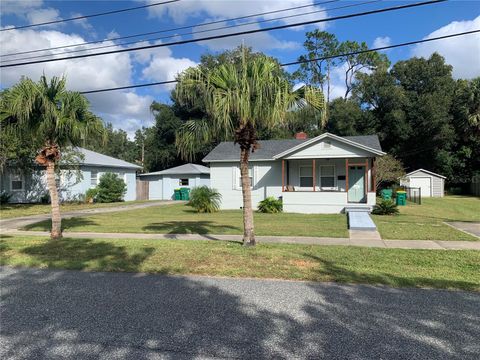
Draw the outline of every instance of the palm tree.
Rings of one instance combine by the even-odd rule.
[[[311,106],[323,112],[325,106],[323,95],[319,89],[305,86],[296,91],[292,91],[292,85],[283,74],[279,65],[274,59],[263,55],[247,61],[243,50],[241,66],[230,61],[213,68],[200,67],[190,68],[180,75],[175,92],[177,98],[180,102],[191,105],[204,104],[208,118],[188,121],[181,127],[177,134],[176,145],[181,156],[186,160],[190,160],[199,145],[217,140],[233,139],[240,148],[240,169],[243,200],[244,245],[255,245],[254,227],[249,174],[249,155],[258,148],[256,133],[258,128],[269,129],[283,125],[290,110]]]
[[[55,176],[56,166],[61,157],[61,150],[69,146],[77,146],[89,136],[102,135],[104,130],[102,121],[90,112],[88,100],[79,93],[66,90],[66,79],[54,77],[48,82],[44,75],[38,83],[24,77],[19,83],[2,93],[0,99],[0,123],[4,131],[11,131],[24,137],[31,138],[34,142],[43,144],[34,160],[46,168],[47,186],[50,194],[52,219],[51,238],[56,239],[61,238],[62,234],[58,192]]]

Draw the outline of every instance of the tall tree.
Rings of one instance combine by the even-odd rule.
[[[305,62],[301,64],[298,70],[294,73],[294,77],[310,85],[316,86],[320,86],[326,95],[327,103],[330,103],[331,83],[331,73],[333,68],[338,65],[340,59],[334,58]],[[317,30],[306,33],[306,39],[303,45],[307,53],[299,57],[298,61],[305,61],[339,55],[339,42],[334,34],[323,31]]]
[[[195,104],[200,101],[204,103],[208,117],[204,120],[186,122],[177,134],[177,144],[180,154],[185,158],[189,158],[199,143],[207,143],[215,138],[233,138],[240,148],[240,169],[243,200],[244,245],[254,245],[255,241],[249,170],[249,154],[257,149],[257,128],[272,128],[284,122],[287,114],[295,105],[301,107],[309,104],[319,110],[324,108],[324,100],[321,91],[307,86],[292,92],[292,85],[281,73],[278,62],[264,55],[248,61],[243,50],[241,66],[231,63],[222,64],[210,69],[202,66],[188,69],[180,76],[176,91],[177,98],[184,104]]]
[[[66,79],[54,77],[49,81],[43,75],[37,84],[28,78],[23,79],[16,85],[2,93],[0,101],[0,120],[4,129],[8,131],[42,141],[42,145],[35,159],[38,164],[46,168],[47,184],[50,193],[52,217],[51,238],[56,239],[61,238],[62,234],[58,192],[55,176],[55,168],[61,157],[61,152],[65,147],[81,145],[83,139],[93,136],[100,136],[103,132],[103,124],[101,120],[90,112],[87,99],[79,93],[66,90]]]

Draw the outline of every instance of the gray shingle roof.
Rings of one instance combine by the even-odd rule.
[[[280,140],[260,140],[259,142],[260,148],[250,155],[250,160],[254,161],[263,160],[273,160],[274,156],[290,149],[308,140],[286,139]],[[204,162],[219,161],[238,161],[240,149],[238,145],[236,145],[232,142],[222,142],[213,149],[203,160]],[[355,142],[361,145],[369,147],[376,150],[382,151],[379,140],[377,135],[368,135],[364,136],[346,136],[342,138]]]
[[[75,150],[83,154],[84,158],[81,162],[83,165],[100,166],[113,167],[122,168],[141,169],[141,166],[134,164],[115,158],[105,155],[89,150],[82,148],[76,148]]]
[[[189,163],[187,164],[186,164],[171,168],[160,171],[142,174],[140,176],[156,175],[177,174],[207,174],[211,173],[209,168],[202,165],[201,165]]]

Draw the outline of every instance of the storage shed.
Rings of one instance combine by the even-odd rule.
[[[432,172],[424,169],[418,169],[405,175],[403,179],[401,179],[400,184],[406,186],[413,188],[420,188],[422,197],[444,197],[444,191],[445,181],[446,177]]]
[[[147,173],[139,175],[141,181],[148,181],[148,200],[169,200],[174,199],[174,190],[182,187],[191,188],[205,185],[210,187],[210,168],[196,164],[189,163],[186,164],[156,172]]]

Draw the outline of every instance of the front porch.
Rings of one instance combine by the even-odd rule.
[[[371,210],[376,201],[375,176],[375,158],[351,158],[282,159],[282,195],[284,211],[289,212],[314,213],[340,213],[346,210],[359,209]]]

